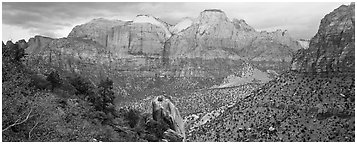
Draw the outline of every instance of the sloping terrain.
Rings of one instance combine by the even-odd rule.
[[[20,41],[14,44],[10,40],[6,44],[2,43],[2,130],[2,142],[81,142],[122,141],[126,142],[133,141],[162,141],[162,133],[169,128],[165,125],[156,121],[152,121],[150,114],[143,114],[136,110],[132,109],[115,109],[113,85],[113,81],[108,78],[95,85],[92,84],[88,78],[77,76],[70,78],[66,78],[59,74],[54,68],[50,74],[43,74],[24,64],[25,49],[27,46],[25,41]]]
[[[282,75],[275,80],[269,82],[260,88],[243,100],[237,102],[236,105],[224,112],[221,116],[206,124],[198,128],[190,134],[188,134],[189,141],[286,141],[355,141],[355,102],[354,92],[355,90],[353,73],[338,73],[314,75],[289,72]]]
[[[261,85],[262,84],[256,83],[247,84],[233,87],[223,88],[218,88],[202,89],[191,92],[183,93],[179,96],[175,95],[163,94],[171,99],[171,100],[180,111],[180,115],[181,114],[185,121],[186,135],[189,135],[193,129],[199,127],[221,115],[224,111],[233,106],[234,104],[243,99]],[[150,113],[151,107],[151,101],[154,96],[150,96],[145,99],[133,102],[127,102],[123,105],[117,106],[117,109],[128,108],[133,108],[145,113]]]

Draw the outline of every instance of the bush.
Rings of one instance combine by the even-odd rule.
[[[61,79],[58,73],[58,71],[54,70],[55,71],[51,71],[51,72],[46,79],[46,80],[50,82],[52,86],[51,89],[52,87],[52,92],[53,90],[53,89],[58,87],[61,86]]]
[[[75,94],[78,95],[84,95],[88,96],[94,94],[94,91],[93,93],[94,86],[90,83],[88,79],[85,79],[80,76],[76,76],[76,77],[70,80],[70,83],[74,86],[77,91]]]
[[[139,121],[142,117],[140,113],[140,111],[134,109],[130,109],[125,113],[124,114],[124,120],[126,120],[131,128],[133,128],[137,125]]]
[[[91,95],[89,99],[90,102],[94,105],[96,110],[105,112],[106,113],[113,113],[114,109],[114,98],[115,98],[113,90],[113,81],[108,78],[105,80],[101,80],[100,84],[98,86],[97,90],[97,94]]]
[[[29,85],[30,86],[32,86],[38,89],[44,90],[46,89],[50,89],[52,86],[51,82],[47,80],[45,75],[41,74],[34,74],[30,76],[31,82]]]

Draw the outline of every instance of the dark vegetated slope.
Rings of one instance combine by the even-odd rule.
[[[162,139],[156,133],[163,134],[160,130],[150,128],[155,127],[160,127],[160,124],[153,125],[145,123],[150,117],[132,109],[113,109],[113,98],[112,83],[109,79],[102,81],[97,85],[91,85],[88,78],[70,74],[59,71],[60,77],[54,76],[55,71],[47,80],[44,73],[39,72],[35,69],[24,64],[22,43],[21,41],[14,44],[8,41],[7,45],[3,44],[2,49],[3,53],[2,58],[2,142],[69,142],[74,141],[78,142],[103,141],[158,141]],[[44,86],[38,83],[43,83],[50,86]],[[56,87],[50,87],[55,83]],[[56,69],[55,67],[48,67],[51,68]],[[36,76],[41,74],[41,77]]]
[[[223,113],[223,115],[194,131],[188,138],[192,141],[286,141],[355,141],[355,96],[354,73],[336,73],[312,75],[313,74],[300,74],[292,72],[285,73],[275,80],[271,81],[255,91],[255,92],[244,100],[238,101],[236,105]]]

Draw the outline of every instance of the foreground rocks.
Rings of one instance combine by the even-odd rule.
[[[164,138],[168,141],[185,141],[186,138],[185,133],[185,128],[184,123],[179,111],[171,101],[163,96],[159,96],[155,98],[154,98],[152,102],[152,112],[153,120],[157,121],[164,124],[166,124],[170,127],[164,132]]]

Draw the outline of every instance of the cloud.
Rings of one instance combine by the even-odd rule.
[[[17,32],[19,29],[26,30],[24,35],[35,34],[47,34],[48,36],[59,37],[67,36],[70,30],[76,25],[82,24],[99,17],[112,19],[131,20],[138,14],[150,14],[163,20],[171,24],[176,24],[181,18],[188,17],[196,18],[202,10],[214,8],[222,9],[230,19],[236,18],[245,20],[250,25],[257,29],[262,29],[285,28],[289,30],[290,34],[298,38],[310,38],[316,33],[320,20],[327,14],[343,3],[214,3],[210,2],[202,3],[179,2],[173,3],[145,3],[121,2],[117,3],[109,2],[100,3],[86,2],[66,2],[62,3],[58,2],[43,3],[33,2],[28,2],[24,3],[18,2],[4,2],[2,7],[3,29],[4,25]],[[10,37],[3,31],[3,40]]]

